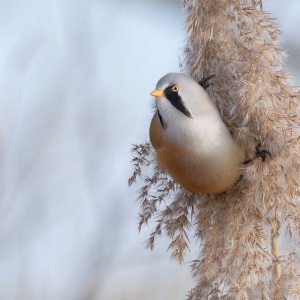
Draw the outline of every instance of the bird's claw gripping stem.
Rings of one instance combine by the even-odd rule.
[[[246,165],[254,161],[254,159],[258,158],[259,157],[263,160],[261,161],[265,161],[265,160],[268,155],[271,156],[271,153],[267,150],[262,148],[261,143],[260,143],[255,147],[256,153],[255,151],[255,155],[254,157],[250,159],[245,161],[244,164],[245,165]]]
[[[202,87],[203,88],[206,90],[211,84],[209,81],[211,78],[215,77],[215,75],[209,75],[211,76],[204,77],[198,82]]]

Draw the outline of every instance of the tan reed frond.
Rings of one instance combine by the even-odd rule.
[[[135,173],[130,182],[134,182],[137,176],[142,176],[145,184],[141,191],[141,217],[140,226],[152,218],[158,223],[150,238],[149,247],[153,247],[156,236],[163,233],[170,237],[172,253],[181,262],[188,247],[188,233],[191,226],[195,231],[195,236],[201,244],[200,254],[191,264],[192,272],[196,280],[196,287],[189,292],[188,299],[296,299],[300,293],[299,271],[296,262],[299,257],[300,235],[300,206],[299,197],[300,177],[299,92],[290,83],[290,78],[283,69],[284,51],[277,45],[280,32],[275,23],[262,8],[262,1],[244,0],[183,0],[183,5],[187,12],[186,24],[188,37],[185,52],[185,71],[198,81],[205,76],[214,75],[213,84],[208,92],[216,104],[224,121],[239,144],[246,149],[247,156],[252,158],[256,144],[260,143],[271,152],[272,156],[265,162],[257,160],[245,169],[243,177],[235,187],[225,193],[214,195],[197,195],[187,192],[161,171],[156,165],[154,152],[149,144],[140,145],[150,150],[143,155],[134,155]],[[153,176],[147,181],[141,170],[148,163],[153,166]],[[291,252],[279,246],[283,236],[290,244]]]

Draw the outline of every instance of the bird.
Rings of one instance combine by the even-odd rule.
[[[155,150],[158,167],[167,173],[178,183],[187,190],[199,194],[213,194],[225,192],[230,189],[238,182],[245,165],[245,150],[233,138],[227,127],[224,123],[216,106],[206,91],[202,86],[207,87],[207,80],[198,82],[189,76],[182,73],[169,73],[161,78],[150,95],[155,97],[155,112],[150,125],[150,141]],[[266,155],[268,151],[257,148],[256,156]],[[247,164],[253,160],[247,160]]]

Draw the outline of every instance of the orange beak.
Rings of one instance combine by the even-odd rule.
[[[160,97],[164,96],[164,92],[160,90],[157,89],[153,91],[149,94],[152,96],[156,97]]]

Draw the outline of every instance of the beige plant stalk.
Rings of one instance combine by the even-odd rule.
[[[153,248],[156,237],[165,233],[171,240],[169,248],[172,252],[171,256],[182,262],[189,243],[188,235],[190,228],[194,229],[197,240],[201,246],[198,258],[192,262],[192,272],[196,279],[196,287],[189,292],[188,299],[297,299],[300,295],[299,271],[296,266],[299,255],[300,207],[299,203],[300,169],[299,155],[300,151],[299,123],[299,92],[290,85],[288,75],[282,69],[283,50],[278,47],[279,30],[272,19],[262,9],[262,2],[250,0],[184,0],[183,4],[187,12],[187,25],[188,39],[186,51],[185,71],[198,80],[205,76],[214,75],[213,84],[207,91],[218,106],[223,119],[235,138],[246,150],[249,158],[254,155],[255,147],[259,142],[273,155],[264,162],[259,159],[245,169],[242,180],[230,191],[216,195],[196,195],[183,189],[157,167],[155,160],[155,154],[150,143],[134,146],[133,155],[134,173],[129,181],[130,185],[140,176],[144,182],[139,199],[141,204],[140,227],[152,219],[156,224],[148,242],[148,247]],[[287,245],[279,245],[282,238]]]

